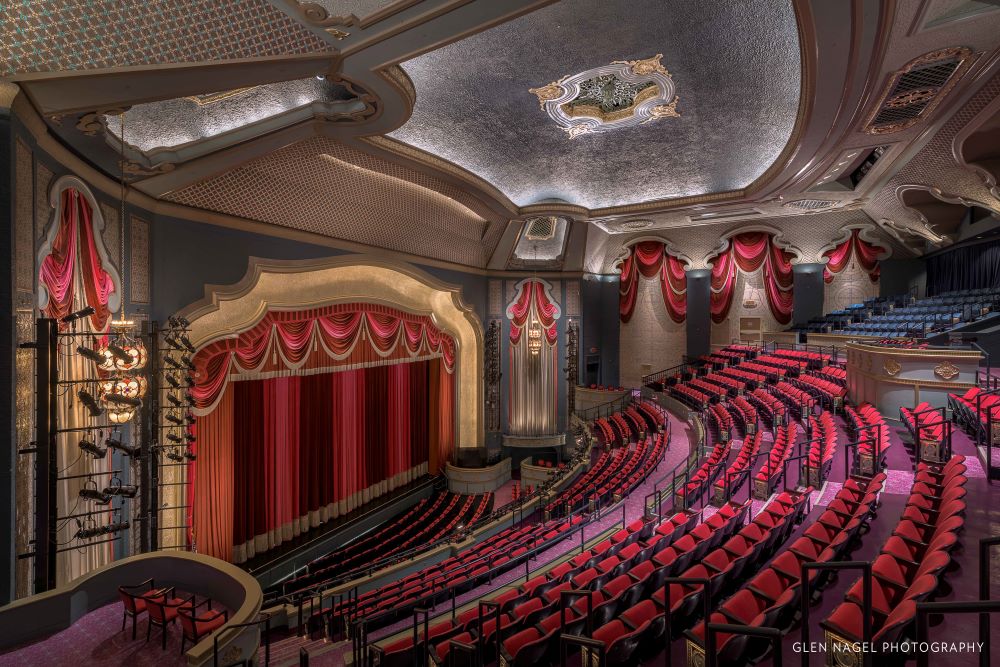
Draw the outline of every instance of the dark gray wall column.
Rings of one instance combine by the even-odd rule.
[[[0,289],[0,379],[5,399],[0,402],[0,429],[8,435],[0,437],[0,535],[8,536],[0,550],[0,605],[12,601],[13,595],[15,554],[14,523],[15,501],[14,489],[16,462],[16,442],[13,399],[15,395],[14,376],[15,349],[14,312],[14,287],[15,283],[13,255],[14,229],[12,193],[14,189],[13,141],[9,108],[0,106],[0,230],[0,270],[6,277]]]
[[[824,265],[820,263],[793,264],[793,324],[804,324],[813,318],[823,316],[824,289],[823,272]]]
[[[620,321],[618,315],[618,296],[619,282],[617,276],[589,274],[584,276],[581,285],[581,295],[582,321],[580,347],[580,383],[585,386],[592,384],[617,385],[619,380]]]
[[[686,271],[687,287],[687,310],[686,323],[687,345],[687,355],[692,358],[710,353],[711,347],[711,313],[710,306],[711,284],[711,273],[709,269],[695,269]]]

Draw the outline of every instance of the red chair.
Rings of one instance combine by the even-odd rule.
[[[207,599],[197,605],[185,606],[177,610],[177,614],[181,624],[182,636],[180,651],[183,655],[188,640],[195,646],[201,639],[220,627],[228,621],[228,610],[211,610],[211,599]],[[207,610],[200,614],[196,614],[197,607],[207,603]]]
[[[193,595],[186,599],[176,597],[174,587],[157,592],[155,596],[146,595],[146,602],[148,618],[147,637],[148,643],[153,626],[158,627],[162,629],[161,644],[161,650],[166,650],[167,627],[175,622],[182,606],[194,610],[195,599]]]
[[[147,610],[146,598],[142,597],[155,589],[154,580],[151,578],[139,584],[135,585],[125,585],[119,586],[118,591],[123,604],[124,609],[122,627],[124,632],[127,618],[132,617],[132,639],[136,639],[136,629],[137,617]],[[137,595],[130,592],[140,589],[148,587],[148,589],[141,595]]]

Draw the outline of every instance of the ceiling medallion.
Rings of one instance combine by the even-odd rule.
[[[958,375],[961,370],[949,361],[944,361],[936,366],[934,369],[935,376],[945,381],[950,381]]]
[[[671,75],[660,62],[662,53],[647,59],[630,61],[615,61],[610,64],[566,77],[541,87],[528,90],[538,97],[540,106],[571,139],[581,135],[599,133],[642,124],[662,117],[676,117],[680,115],[676,108],[678,99]]]

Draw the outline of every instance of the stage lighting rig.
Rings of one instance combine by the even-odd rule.
[[[101,353],[86,346],[81,345],[76,348],[77,353],[98,365],[105,363],[105,358]]]
[[[123,443],[117,439],[109,438],[105,439],[105,446],[108,448],[117,450],[131,457],[139,457],[141,453],[141,449],[139,445],[128,445]]]
[[[99,417],[103,412],[103,410],[91,394],[85,390],[80,390],[76,393],[79,399],[89,411],[91,417]]]
[[[88,439],[81,439],[78,446],[82,451],[86,452],[96,459],[103,459],[108,451]]]
[[[70,323],[82,318],[92,315],[96,312],[94,306],[88,306],[62,317],[60,321],[64,323]]]

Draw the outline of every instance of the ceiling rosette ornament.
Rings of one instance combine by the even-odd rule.
[[[601,133],[634,126],[667,117],[678,117],[677,105],[678,99],[671,75],[661,63],[662,53],[650,58],[630,61],[615,61],[610,64],[565,77],[541,87],[528,90],[538,97],[540,106],[571,139],[586,134]]]

